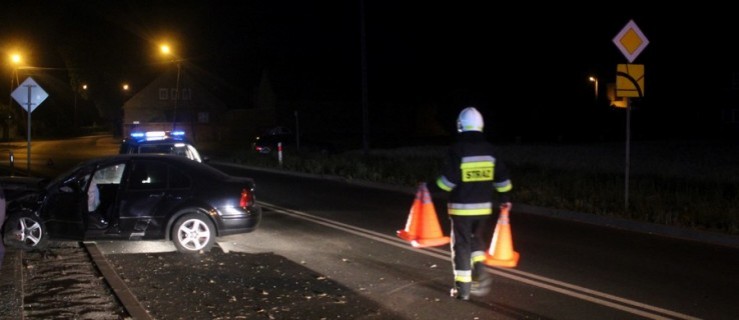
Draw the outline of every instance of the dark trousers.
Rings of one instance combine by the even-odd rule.
[[[455,274],[459,271],[471,271],[472,268],[471,257],[472,252],[486,250],[485,237],[489,227],[490,215],[470,216],[464,216],[450,215],[452,235],[453,270],[455,270]]]

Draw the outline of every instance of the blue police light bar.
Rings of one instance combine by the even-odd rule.
[[[166,136],[166,133],[163,131],[147,131],[145,135],[146,135],[147,138],[157,137],[157,138]]]
[[[181,131],[164,132],[166,131],[151,131],[141,132],[139,131],[131,132],[130,135],[133,138],[138,138],[136,139],[145,138],[148,140],[163,140],[168,136],[185,137],[185,131],[179,130]]]

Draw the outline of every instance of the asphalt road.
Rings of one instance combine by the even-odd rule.
[[[31,161],[28,160],[28,143],[24,141],[6,142],[0,143],[0,170],[5,173],[24,176],[29,175],[37,177],[54,177],[61,171],[72,167],[81,161],[100,156],[117,154],[121,141],[109,135],[92,135],[77,138],[61,140],[47,140],[31,141]]]
[[[556,212],[514,203],[511,222],[516,250],[521,252],[521,261],[516,269],[490,268],[496,279],[511,285],[501,287],[504,296],[494,295],[477,300],[488,310],[495,310],[494,306],[502,305],[529,312],[535,318],[661,318],[689,319],[696,318],[730,319],[739,317],[739,308],[734,303],[739,282],[739,242],[737,237],[721,237],[717,235],[613,219],[599,218],[586,214]],[[413,191],[389,186],[374,186],[328,177],[276,173],[231,167],[223,169],[236,174],[245,174],[255,178],[261,201],[311,216],[393,239],[396,231],[404,226],[413,197]],[[450,267],[448,261],[435,263],[449,275],[439,278],[439,287],[449,286]],[[434,195],[435,206],[441,217],[445,216],[443,196]],[[448,222],[441,218],[444,233],[448,235]],[[440,252],[438,258],[448,257],[448,253]],[[385,262],[380,257],[376,263]]]

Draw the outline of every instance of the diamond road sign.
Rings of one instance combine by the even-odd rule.
[[[36,107],[44,101],[48,96],[48,94],[30,77],[29,77],[13,91],[11,95],[21,106],[25,110],[30,113],[34,111]]]
[[[630,20],[618,34],[613,38],[613,42],[627,59],[631,63],[635,60],[638,55],[642,52],[649,42],[645,35],[641,31],[633,20]]]

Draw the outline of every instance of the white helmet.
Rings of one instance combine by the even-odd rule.
[[[472,107],[467,107],[460,112],[457,122],[457,126],[458,132],[471,131],[477,131],[482,132],[483,130],[484,124],[482,116],[476,108]]]

